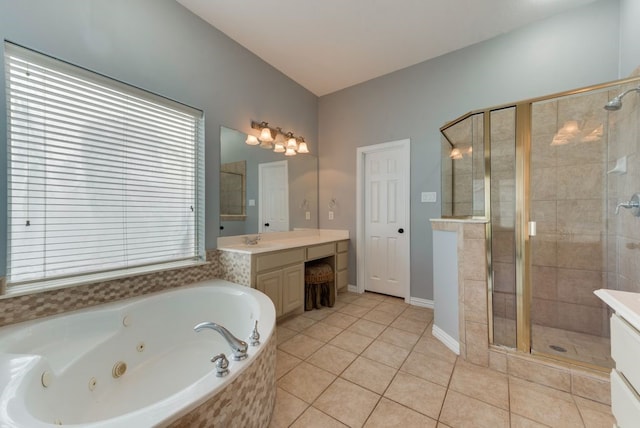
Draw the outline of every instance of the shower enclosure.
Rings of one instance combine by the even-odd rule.
[[[640,217],[635,217],[629,201],[633,194],[640,192],[640,85],[639,77],[472,112],[442,126],[442,217],[487,218],[489,337],[491,344],[544,355],[595,368],[610,368],[608,309],[592,292],[604,288],[640,292]]]

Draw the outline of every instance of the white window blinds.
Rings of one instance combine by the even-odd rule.
[[[8,117],[8,210],[9,224],[7,277],[9,285],[168,262],[201,258],[205,249],[202,242],[203,198],[203,118],[199,111],[88,71],[5,42],[5,53]]]

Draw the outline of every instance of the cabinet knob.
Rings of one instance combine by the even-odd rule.
[[[269,227],[271,225],[269,223],[265,223],[264,225],[265,227]]]

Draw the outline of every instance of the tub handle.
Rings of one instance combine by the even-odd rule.
[[[258,331],[258,322],[256,319],[254,328],[249,338],[250,345],[255,347],[259,345],[260,343],[259,338],[260,340],[260,335]]]
[[[226,376],[229,372],[228,365],[229,367],[229,361],[224,353],[221,353],[211,358],[211,362],[216,364],[216,377],[222,377]]]

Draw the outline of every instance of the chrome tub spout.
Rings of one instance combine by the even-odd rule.
[[[245,342],[237,338],[232,334],[224,327],[220,325],[213,322],[203,322],[194,326],[194,330],[198,332],[206,328],[211,329],[221,334],[225,339],[231,348],[232,349],[233,359],[237,361],[245,359],[247,355],[248,344]]]

